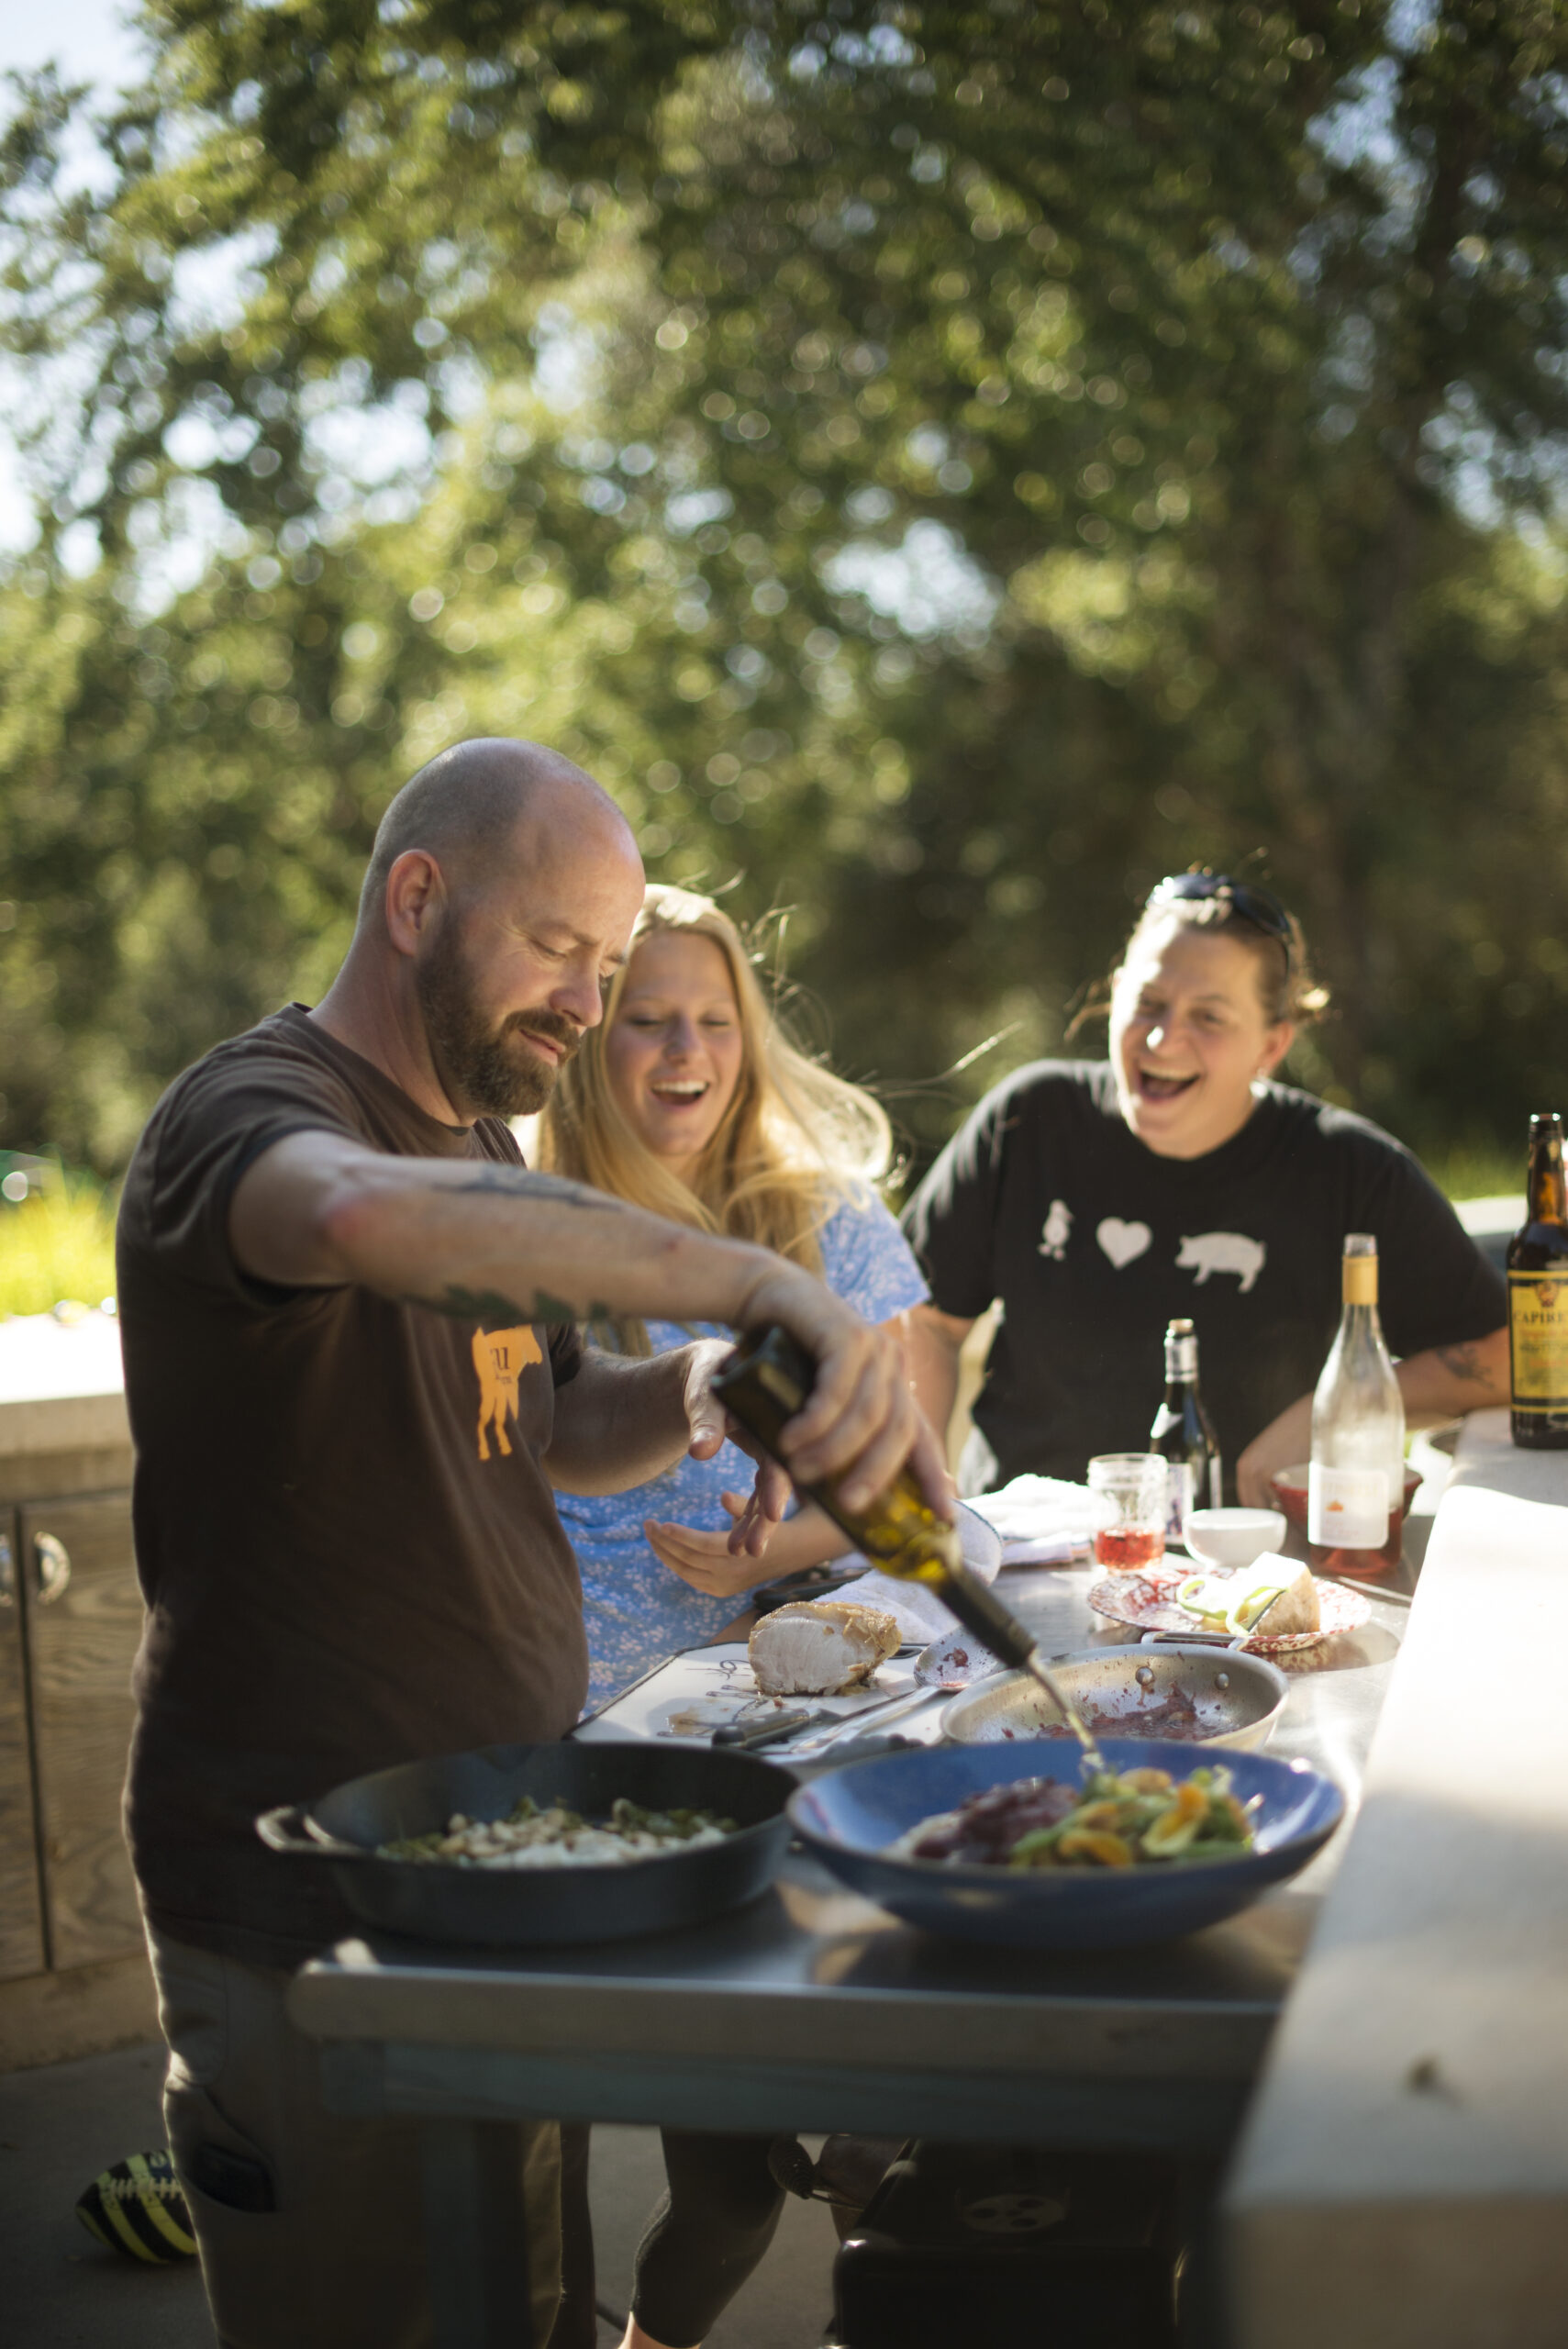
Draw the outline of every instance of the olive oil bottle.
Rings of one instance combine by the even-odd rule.
[[[1509,1314],[1512,1441],[1518,1447],[1568,1450],[1568,1199],[1565,1196],[1562,1119],[1554,1113],[1532,1116],[1527,1185],[1527,1220],[1510,1241],[1507,1258]]]
[[[963,1563],[958,1532],[932,1510],[908,1467],[865,1509],[847,1510],[830,1482],[797,1486],[803,1496],[817,1503],[882,1574],[923,1585],[939,1596],[960,1623],[1006,1664],[1030,1668],[1037,1641]],[[815,1364],[806,1351],[782,1328],[776,1326],[747,1336],[713,1382],[713,1391],[738,1421],[785,1466],[779,1442],[782,1430],[804,1408],[815,1380]]]

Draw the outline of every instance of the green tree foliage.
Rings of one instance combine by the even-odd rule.
[[[940,1136],[955,1096],[927,1082],[999,1026],[1011,1039],[969,1082],[1059,1039],[1063,1001],[1111,953],[1134,902],[1171,866],[1262,850],[1311,929],[1341,1008],[1297,1064],[1416,1138],[1512,1128],[1550,1083],[1568,971],[1561,922],[1568,630],[1558,526],[1564,429],[1568,24],[1550,0],[1172,7],[727,4],[514,8],[419,0],[153,0],[154,74],[104,128],[98,174],[67,176],[72,101],[46,77],[21,90],[3,153],[7,333],[46,507],[44,539],[0,593],[5,1130],[119,1157],[156,1085],[208,1041],[330,968],[378,808],[412,765],[464,732],[533,732],[584,758],[623,798],[655,873],[737,882],[747,910],[795,904],[793,967],[832,1008],[840,1056],[888,1082],[918,1140]]]

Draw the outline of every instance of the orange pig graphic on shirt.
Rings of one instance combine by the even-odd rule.
[[[473,1341],[473,1356],[480,1390],[477,1438],[479,1461],[485,1462],[492,1456],[486,1432],[493,1431],[499,1453],[509,1457],[513,1450],[505,1427],[508,1415],[515,1423],[518,1416],[520,1375],[528,1365],[542,1364],[542,1353],[531,1329],[526,1325],[495,1331],[475,1330]]]

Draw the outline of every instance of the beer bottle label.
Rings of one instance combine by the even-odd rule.
[[[1328,1548],[1377,1549],[1387,1540],[1390,1508],[1390,1479],[1383,1469],[1338,1469],[1314,1463],[1309,1467],[1308,1494],[1308,1540]]]
[[[1540,1271],[1513,1270],[1508,1273],[1513,1409],[1518,1412],[1561,1412],[1568,1408],[1568,1266]]]
[[[1171,1462],[1168,1466],[1166,1539],[1170,1541],[1184,1541],[1188,1516],[1193,1507],[1199,1504],[1199,1496],[1195,1494],[1194,1471],[1190,1464]]]

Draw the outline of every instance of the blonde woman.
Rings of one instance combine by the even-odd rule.
[[[542,1115],[534,1153],[540,1164],[689,1225],[764,1244],[817,1273],[871,1321],[902,1317],[929,1295],[907,1246],[874,1189],[891,1150],[887,1120],[875,1102],[795,1050],[773,1016],[736,924],[711,900],[674,887],[651,885],[599,1027],[585,1035]],[[733,1620],[748,1587],[840,1554],[844,1540],[818,1511],[804,1510],[774,1534],[763,1559],[730,1556],[727,1537],[751,1480],[746,1457],[728,1444],[709,1462],[690,1460],[632,1492],[602,1498],[556,1497],[580,1568],[590,1661],[590,1706],[597,1707],[672,1653],[709,1640]],[[621,2349],[686,2349],[698,2343],[765,2253],[783,2201],[768,2166],[769,2140],[662,2132],[669,2190],[638,2246],[633,2308]],[[592,2256],[582,2146],[573,2138],[563,2188],[564,2222],[584,2349],[592,2337]],[[696,1332],[671,1324],[622,1324],[589,1336],[634,1355],[678,1347]]]
[[[895,1223],[875,1193],[891,1154],[887,1119],[875,1101],[796,1051],[774,1019],[737,926],[711,899],[657,884],[651,887],[600,1027],[587,1033],[539,1121],[538,1163],[686,1224],[766,1245],[815,1272],[869,1320],[889,1321],[924,1301],[929,1290]],[[727,1538],[751,1480],[744,1456],[728,1445],[709,1462],[687,1461],[647,1485],[611,1497],[557,1497],[579,1563],[591,1664],[589,1705],[597,1708],[668,1655],[710,1639],[733,1619],[747,1588],[841,1554],[844,1540],[818,1511],[803,1511],[774,1536],[763,1559],[730,1555]],[[607,1341],[636,1355],[689,1342],[684,1327],[618,1324]],[[917,1395],[927,1364],[910,1363]]]

